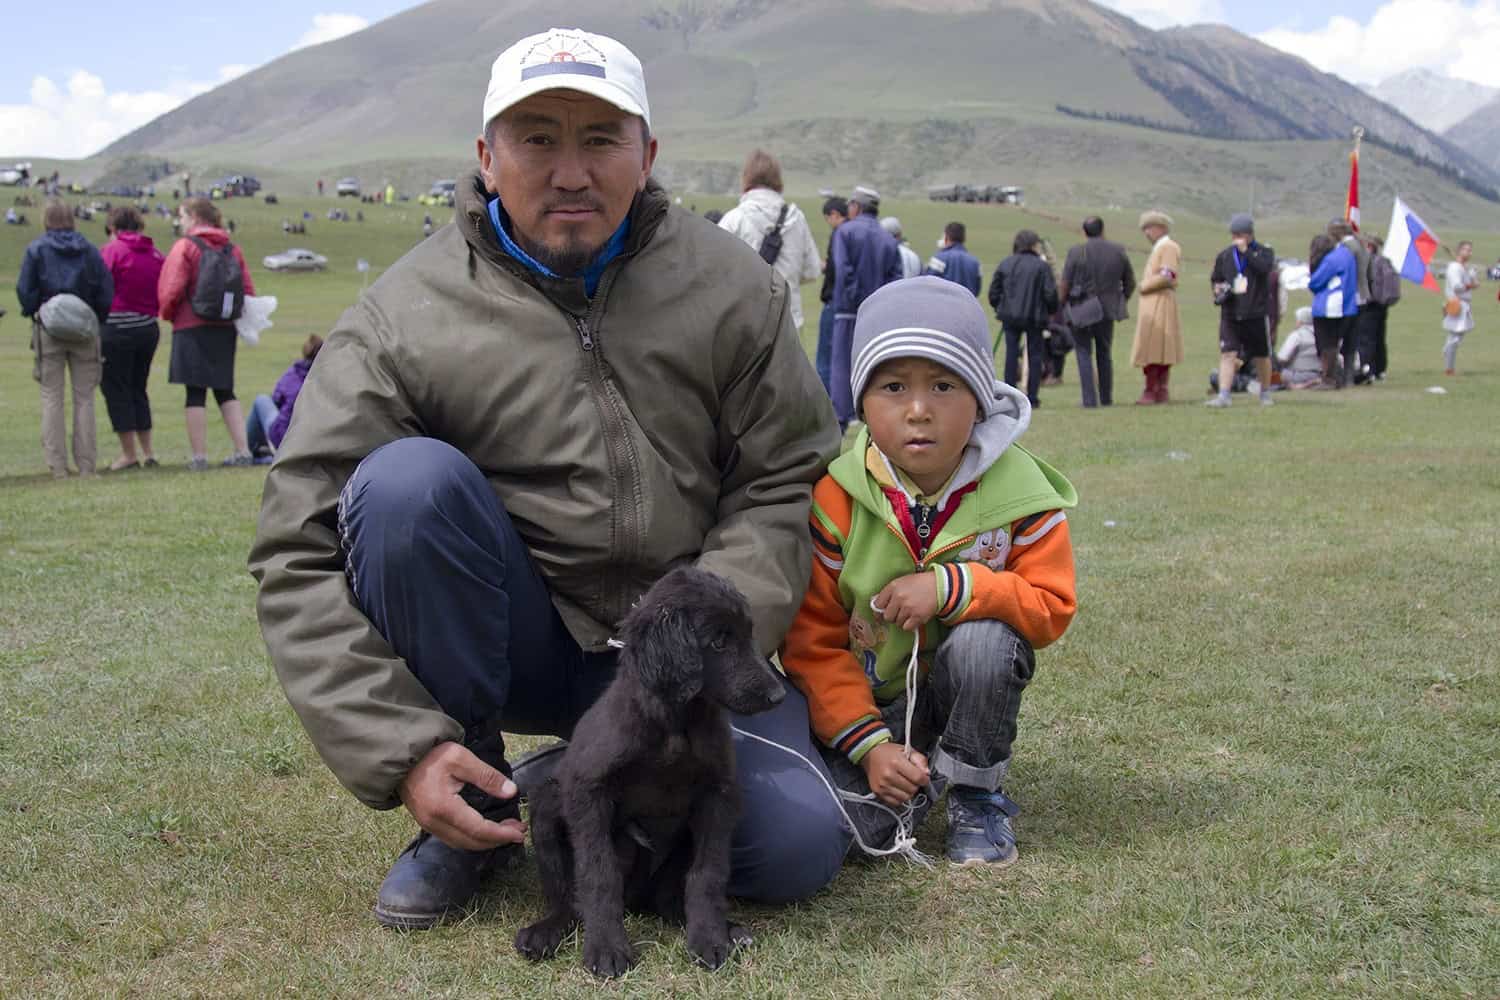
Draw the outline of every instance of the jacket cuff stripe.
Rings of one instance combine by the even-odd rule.
[[[870,750],[881,744],[893,741],[893,735],[888,728],[882,726],[848,752],[848,757],[852,763],[857,765]]]
[[[866,716],[847,728],[835,737],[830,743],[831,747],[838,752],[848,755],[856,747],[876,732],[887,729],[884,723],[879,717]]]
[[[946,625],[963,614],[969,606],[973,590],[972,577],[968,566],[963,564],[950,565],[954,576],[951,586],[951,599],[939,615],[939,620]]]

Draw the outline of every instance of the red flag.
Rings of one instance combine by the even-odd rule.
[[[1345,217],[1355,231],[1359,231],[1360,225],[1359,191],[1358,178],[1358,149],[1356,148],[1350,155],[1351,168]]]

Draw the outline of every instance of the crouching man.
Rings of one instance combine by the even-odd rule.
[[[327,338],[267,482],[250,567],[259,582],[258,614],[282,687],[324,760],[353,795],[374,808],[404,806],[421,829],[382,883],[374,912],[383,924],[421,929],[464,907],[509,846],[524,839],[501,732],[565,735],[612,677],[616,655],[606,644],[630,606],[670,567],[690,563],[727,577],[750,601],[759,649],[774,651],[798,606],[809,574],[808,494],[839,442],[834,417],[793,331],[786,284],[738,239],[674,206],[650,177],[657,150],[640,62],[616,40],[574,29],[555,29],[517,41],[496,59],[484,101],[477,169],[458,184],[456,220],[413,249],[348,310]],[[834,877],[847,844],[836,807],[819,780],[782,751],[757,744],[737,746],[746,809],[734,842],[731,893],[768,902],[807,897]],[[811,754],[805,701],[794,692],[775,710],[738,724]]]

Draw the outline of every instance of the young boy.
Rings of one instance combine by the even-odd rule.
[[[787,674],[808,699],[812,725],[837,784],[898,809],[915,799],[914,824],[946,786],[949,791],[946,857],[960,865],[1009,865],[1017,855],[1011,819],[1019,809],[1000,789],[1009,765],[1022,691],[1035,670],[1033,650],[1059,638],[1076,612],[1074,565],[1064,509],[1076,505],[1076,492],[1061,474],[1014,443],[1029,424],[1031,409],[1025,395],[994,378],[986,317],[976,298],[960,285],[930,276],[889,283],[870,296],[858,312],[852,344],[851,389],[866,428],[815,487],[810,523],[815,555],[809,589],[780,653]],[[850,810],[865,842],[889,844],[896,820],[884,811],[859,805]],[[915,641],[920,641],[920,672],[911,734],[906,733],[906,668]]]

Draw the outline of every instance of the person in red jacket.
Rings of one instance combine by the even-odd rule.
[[[230,245],[243,277],[244,296],[255,294],[252,278],[239,247],[232,245],[217,207],[208,198],[192,197],[184,201],[179,210],[179,224],[184,236],[173,245],[163,268],[158,287],[160,317],[173,323],[173,336],[168,382],[186,386],[186,423],[192,454],[189,469],[206,471],[206,396],[211,388],[234,446],[234,453],[221,464],[228,466],[247,466],[254,463],[246,441],[243,410],[233,391],[237,334],[233,322],[218,322],[198,316],[191,307],[202,252],[194,238],[218,251]]]

